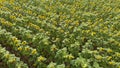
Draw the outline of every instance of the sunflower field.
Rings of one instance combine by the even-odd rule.
[[[120,68],[120,0],[0,0],[0,68]]]

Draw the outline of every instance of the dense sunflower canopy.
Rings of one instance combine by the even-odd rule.
[[[120,68],[120,0],[0,0],[0,67],[9,68]]]

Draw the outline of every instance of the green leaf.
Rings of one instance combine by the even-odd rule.
[[[100,68],[99,64],[96,62],[94,62],[93,67],[98,68]]]
[[[56,68],[65,68],[65,65],[63,64],[59,65],[57,65]]]

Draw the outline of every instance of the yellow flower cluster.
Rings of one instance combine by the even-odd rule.
[[[9,64],[9,66],[17,66],[18,63],[20,67],[28,67],[26,64],[21,61],[20,60],[19,58],[15,56],[15,54],[8,53],[10,52],[8,51],[0,45],[0,59],[2,56],[2,59],[4,62]]]
[[[42,56],[38,57],[37,60],[38,62],[42,62],[46,60],[46,58]]]
[[[40,27],[32,23],[28,23],[30,24],[28,26],[32,27],[37,30],[40,30]]]
[[[31,49],[29,47],[25,47],[25,51],[29,51]]]
[[[32,11],[28,10],[30,11],[27,11],[28,14],[32,14]]]
[[[28,42],[24,41],[23,40],[22,45],[26,45],[27,43]]]
[[[108,54],[109,53],[114,52],[110,49],[107,49]]]
[[[5,54],[5,58],[8,59],[10,56],[10,54]]]
[[[22,47],[18,47],[18,50],[21,51],[22,51]]]
[[[18,43],[21,41],[19,40],[15,37],[13,37],[12,40],[14,43],[15,45],[16,43],[18,47],[20,45]]]
[[[115,62],[114,61],[110,61],[109,64],[111,65],[115,65]]]
[[[51,48],[51,51],[55,51],[59,49],[55,46],[57,45],[53,45]]]
[[[112,58],[110,55],[108,58],[107,56],[107,60],[111,60]]]
[[[12,15],[11,14],[10,19],[15,20],[16,18],[17,17]]]
[[[31,53],[32,55],[37,54],[37,50],[35,49],[33,49]]]
[[[4,20],[6,19],[0,18],[0,22],[2,25],[9,26],[10,27],[14,25],[8,21]]]
[[[68,54],[70,55],[65,55],[64,58],[71,59],[69,60],[74,59],[74,56],[72,54]]]
[[[99,47],[99,51],[104,51],[105,49],[101,47],[100,49]]]
[[[14,59],[11,59],[7,62],[12,63],[16,62],[16,58],[12,58]]]
[[[46,17],[42,15],[39,15],[40,20],[41,19],[45,19]]]

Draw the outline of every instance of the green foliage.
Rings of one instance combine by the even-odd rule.
[[[0,59],[1,59],[7,64],[9,68],[19,68],[23,67],[26,68],[30,67],[33,68],[120,68],[120,22],[120,8],[119,3],[120,5],[120,0],[28,0],[0,0],[0,45],[1,43],[0,50]],[[8,63],[12,61],[13,61],[14,57],[16,59],[14,64]],[[11,55],[9,59],[5,58],[7,54]],[[11,54],[11,52],[13,53],[15,54]],[[19,60],[21,59],[19,58],[23,59],[23,60]],[[24,59],[25,64],[23,61]]]

